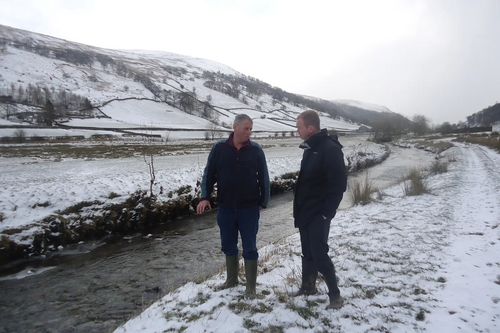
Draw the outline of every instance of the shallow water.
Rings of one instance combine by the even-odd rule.
[[[188,281],[210,276],[218,272],[224,261],[224,256],[220,251],[219,232],[215,219],[215,211],[177,220],[171,223],[146,230],[141,233],[76,246],[63,250],[64,255],[58,255],[47,258],[34,258],[2,272],[3,280],[0,278],[0,332],[111,332],[121,324],[140,313],[148,306],[170,290],[177,288]],[[296,232],[291,215],[293,197],[291,193],[271,197],[270,206],[262,212],[258,237],[259,248]],[[393,152],[385,162],[366,171],[380,189],[385,188],[400,179],[410,168],[430,165],[433,159],[432,154],[414,149],[392,148]],[[351,205],[347,192],[340,208],[345,209]],[[365,171],[348,178],[352,179],[364,179]]]

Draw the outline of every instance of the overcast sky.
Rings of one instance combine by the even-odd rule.
[[[31,31],[90,45],[114,49],[140,49],[165,51],[214,60],[223,63],[244,74],[254,77],[290,92],[314,96],[329,100],[350,99],[382,105],[410,118],[417,114],[426,116],[434,123],[465,121],[468,116],[500,101],[500,0],[353,0],[349,1],[325,0],[157,0],[0,0],[0,24]]]

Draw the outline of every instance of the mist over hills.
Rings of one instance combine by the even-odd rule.
[[[36,33],[0,25],[0,118],[11,120],[31,116],[31,121],[47,123],[47,110],[53,110],[54,117],[70,117],[66,125],[77,126],[136,128],[143,126],[174,130],[187,129],[230,128],[235,114],[246,113],[254,119],[254,131],[271,132],[295,131],[295,117],[305,109],[314,109],[321,112],[322,127],[343,131],[353,131],[363,125],[370,126],[380,121],[393,120],[406,124],[411,123],[408,119],[382,106],[356,101],[339,100],[331,101],[290,93],[244,74],[218,62],[165,52],[112,50],[89,46]],[[92,122],[82,122],[82,118]]]

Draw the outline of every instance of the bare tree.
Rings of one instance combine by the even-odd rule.
[[[420,135],[427,133],[429,130],[429,119],[427,118],[423,115],[415,115],[412,120],[413,120],[412,129],[415,134]]]
[[[24,143],[26,139],[26,131],[23,129],[18,129],[14,132],[14,136],[18,142],[19,143]]]
[[[209,133],[209,137],[207,139],[215,140],[214,139],[216,138],[217,134],[219,131],[217,124],[213,123],[208,124],[209,128],[207,132]]]
[[[156,177],[154,164],[155,152],[153,145],[154,145],[154,138],[152,132],[152,128],[147,128],[146,126],[143,136],[143,157],[144,161],[148,167],[150,178],[149,185],[150,193],[150,197],[153,197],[153,185],[155,185],[155,181]]]
[[[47,100],[46,102],[44,114],[44,119],[47,126],[52,126],[52,124],[55,118],[55,110],[54,106],[50,100]]]
[[[143,157],[144,161],[148,167],[149,175],[150,175],[149,184],[150,197],[154,197],[153,188],[156,184],[155,164],[155,157],[160,146],[157,143],[157,137],[159,141],[161,136],[153,134],[153,128],[151,124],[151,127],[145,127],[143,135]],[[165,142],[168,142],[170,137],[170,132],[168,131],[165,137]],[[160,186],[160,195],[163,190]]]
[[[5,111],[5,119],[9,119],[10,116],[15,115],[16,111],[16,108],[12,105],[8,103],[4,103],[6,104],[2,104],[3,107]]]
[[[22,102],[24,98],[24,89],[22,85],[20,85],[18,89],[17,97],[17,101]]]

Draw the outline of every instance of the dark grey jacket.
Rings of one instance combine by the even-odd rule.
[[[294,197],[293,214],[295,221],[295,227],[299,228],[306,225],[316,218],[321,215],[329,219],[333,218],[340,203],[347,186],[347,176],[342,148],[342,146],[336,138],[330,137],[325,128],[318,133],[312,136],[301,145],[304,150],[300,171],[294,192]]]

